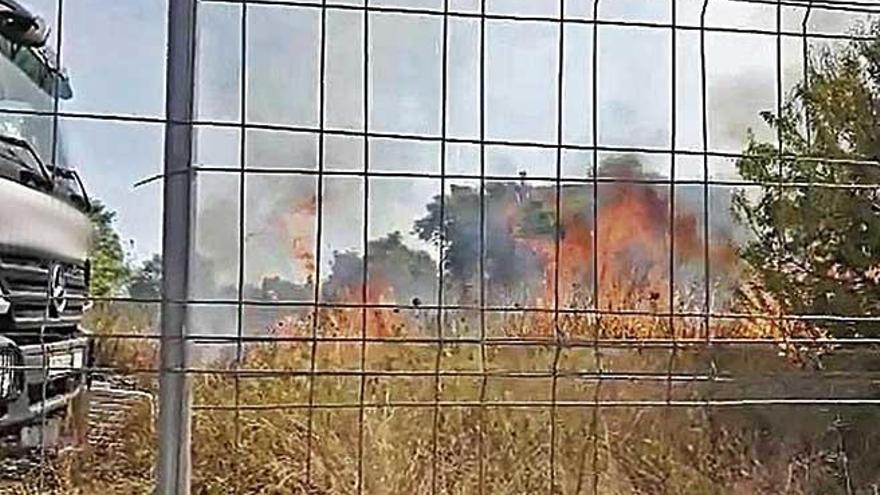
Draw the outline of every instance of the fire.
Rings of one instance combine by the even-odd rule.
[[[735,254],[731,239],[704,239],[697,227],[700,223],[693,212],[676,208],[675,217],[670,219],[670,205],[667,197],[654,187],[618,185],[607,203],[600,206],[598,218],[598,242],[599,304],[601,308],[615,309],[629,306],[644,310],[645,302],[652,310],[668,308],[672,303],[681,304],[687,301],[670,300],[669,285],[671,272],[685,266],[703,267],[707,253],[713,273],[727,274],[734,268]],[[674,251],[674,258],[669,257]]]
[[[588,192],[586,188],[574,192],[582,195],[577,208],[563,208],[559,215],[559,225],[547,230],[546,220],[540,220],[541,228],[529,230],[523,200],[545,211],[555,211],[555,191],[548,188],[530,194],[527,187],[521,195],[506,198],[498,211],[504,226],[515,240],[536,254],[541,263],[541,280],[536,282],[539,291],[531,296],[534,305],[545,308],[560,307],[597,307],[602,310],[633,310],[662,313],[689,309],[703,312],[702,290],[689,301],[678,277],[670,292],[670,275],[687,272],[701,274],[707,255],[713,276],[743,277],[732,240],[723,236],[710,237],[706,246],[702,230],[702,220],[697,212],[678,204],[670,226],[671,207],[668,194],[661,187],[630,184],[615,184],[602,192],[594,221],[591,201],[584,201]],[[364,330],[368,338],[390,338],[404,335],[417,326],[415,321],[391,306],[407,299],[408,294],[397,294],[393,284],[394,274],[381,273],[381,268],[370,266],[367,283],[359,276],[351,276],[333,296],[341,306],[321,309],[319,333],[326,336],[359,338]],[[556,331],[570,335],[600,335],[604,338],[661,338],[670,336],[669,318],[659,316],[603,315],[601,319],[583,314],[554,314],[550,312],[525,312],[502,325],[507,335],[552,336]],[[294,260],[310,274],[315,272],[314,239],[316,199],[312,196],[292,205],[284,223]],[[796,326],[769,326],[757,321],[751,322],[713,325],[712,335],[781,337],[804,334],[809,330]],[[707,330],[697,321],[682,320],[674,326],[677,337],[702,338]],[[311,331],[311,326],[289,317],[279,319],[278,332],[298,334]],[[775,307],[757,290],[752,293],[752,301],[762,312]],[[592,295],[594,282],[598,287],[598,306]],[[696,281],[701,288],[706,282],[700,278]]]
[[[372,337],[390,337],[402,334],[406,327],[406,322],[397,309],[376,307],[382,305],[392,305],[396,303],[394,289],[381,274],[370,273],[367,285],[357,284],[345,288],[342,295],[342,300],[347,303],[363,304],[367,307],[356,315],[348,315],[344,318],[347,324],[345,328],[339,328],[347,336],[357,336],[361,334],[362,324],[366,324],[366,335]],[[328,315],[333,318],[337,316],[332,311]]]
[[[538,303],[546,307],[558,296],[560,305],[586,306],[585,300],[592,292],[594,260],[596,265],[599,306],[603,309],[635,309],[648,310],[669,309],[669,271],[690,264],[701,266],[705,254],[697,217],[693,212],[677,211],[670,230],[670,205],[667,197],[656,187],[616,183],[609,193],[601,198],[596,217],[596,230],[592,225],[592,210],[560,213],[558,258],[559,264],[557,269],[556,239],[552,236],[521,236],[517,237],[540,256],[544,264],[543,297]],[[733,245],[728,240],[710,241],[708,253],[714,270],[730,271],[735,260]],[[523,230],[517,225],[510,225],[512,233]],[[669,260],[674,243],[675,260]],[[546,203],[556,198],[543,198]],[[555,282],[558,275],[558,290]],[[594,231],[598,232],[594,242]]]
[[[296,202],[291,206],[289,214],[284,217],[283,228],[289,237],[293,258],[305,273],[308,282],[313,282],[313,278],[316,271],[316,261],[313,249],[315,238],[316,197],[313,193],[311,196]]]
[[[382,274],[370,272],[366,286],[360,281],[345,287],[337,297],[342,305],[361,304],[368,306],[364,311],[368,336],[387,337],[400,334],[405,326],[405,321],[396,309],[373,307],[379,305],[390,305],[396,302],[394,290]],[[317,269],[316,257],[314,253],[315,239],[315,220],[317,213],[317,197],[313,194],[305,198],[294,202],[282,219],[282,229],[288,239],[292,257],[298,268],[306,273],[306,282],[311,284]],[[358,311],[339,309],[332,309],[321,314],[326,325],[336,336],[355,337],[360,336],[364,316]],[[302,325],[292,317],[286,316],[278,320],[271,332],[282,334],[296,334],[305,331],[309,325]]]

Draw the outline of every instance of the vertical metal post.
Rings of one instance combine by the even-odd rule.
[[[159,415],[158,422],[159,452],[156,472],[157,484],[156,493],[163,495],[186,495],[190,494],[191,416],[191,384],[186,372],[188,365],[188,353],[186,340],[188,287],[192,234],[193,230],[192,187],[194,176],[192,168],[193,144],[193,130],[192,125],[194,104],[196,0],[172,0],[168,8],[168,32],[165,151],[164,162],[163,267],[159,393]]]

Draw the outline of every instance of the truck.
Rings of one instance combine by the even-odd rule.
[[[6,445],[11,438],[18,447],[31,447],[57,441],[64,419],[85,394],[88,384],[87,372],[91,354],[91,338],[80,322],[89,305],[88,290],[90,273],[89,254],[93,227],[89,215],[91,208],[89,198],[77,172],[67,165],[57,114],[58,101],[73,97],[69,80],[47,42],[49,31],[45,21],[14,0],[0,0],[0,436]]]

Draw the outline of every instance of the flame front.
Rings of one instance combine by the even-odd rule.
[[[289,214],[283,216],[283,227],[285,234],[290,240],[291,254],[298,268],[304,272],[308,283],[313,283],[316,270],[316,259],[313,248],[315,241],[315,221],[317,210],[316,196],[314,194],[304,199],[296,202],[291,206]]]
[[[554,318],[552,311],[514,313],[502,323],[507,333],[550,336],[560,332],[569,335],[597,335],[607,338],[625,337],[638,338],[669,337],[668,318],[650,314],[688,310],[699,313],[705,310],[705,291],[704,266],[709,262],[713,276],[735,282],[745,274],[739,265],[732,240],[722,235],[704,239],[701,215],[685,205],[676,205],[674,217],[668,194],[661,187],[621,183],[603,189],[594,214],[592,202],[583,200],[588,189],[581,187],[578,208],[566,208],[566,202],[557,201],[555,188],[532,189],[523,185],[510,185],[520,193],[505,196],[498,212],[510,236],[540,259],[539,279],[521,281],[533,287],[529,304],[547,309],[590,308],[612,312],[599,320],[584,313],[570,313]],[[333,297],[338,306],[321,310],[321,332],[327,336],[360,337],[365,325],[367,338],[395,337],[416,331],[419,324],[396,307],[408,301],[408,294],[398,294],[392,282],[394,276],[370,265],[366,284],[362,276],[348,276]],[[316,206],[314,195],[294,204],[284,222],[296,267],[309,274],[308,283],[318,283],[310,277],[316,270],[314,233]],[[719,323],[711,332],[716,335],[784,336],[807,330],[752,323]],[[551,228],[530,226],[528,208],[554,212],[557,204],[564,205],[558,216],[554,214]],[[709,330],[696,321],[678,323],[676,333],[680,337],[703,338]],[[286,332],[304,332],[306,325],[294,323],[290,317],[283,317],[278,326]],[[681,283],[690,276],[694,289],[690,294]],[[772,309],[767,301],[757,311]],[[635,311],[636,315],[620,314],[618,310]]]
[[[592,209],[569,211],[563,208],[559,215],[558,253],[556,236],[521,234],[529,230],[518,224],[519,218],[512,216],[511,232],[516,233],[518,239],[540,256],[544,265],[543,297],[536,302],[545,307],[554,307],[558,296],[558,306],[590,307],[597,300],[599,308],[612,310],[622,309],[655,310],[670,308],[670,292],[676,305],[684,304],[675,285],[670,291],[670,282],[682,268],[689,267],[702,269],[708,254],[708,262],[716,272],[726,274],[735,268],[735,251],[730,239],[710,240],[707,250],[698,228],[699,222],[696,214],[678,207],[672,219],[670,201],[658,188],[626,184],[614,184],[601,199],[595,213],[595,230]],[[540,200],[548,209],[554,209],[555,197],[546,197]],[[594,268],[598,275],[595,280],[592,275]]]

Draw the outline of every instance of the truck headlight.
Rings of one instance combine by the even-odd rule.
[[[0,400],[5,400],[15,398],[20,391],[20,384],[21,370],[18,368],[21,364],[22,360],[21,355],[18,350],[14,347],[7,345],[0,348]]]
[[[9,300],[5,298],[1,290],[0,293],[0,315],[6,314],[10,310],[11,306],[11,304]]]

